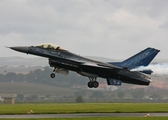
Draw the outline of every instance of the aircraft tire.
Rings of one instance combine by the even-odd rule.
[[[91,88],[93,87],[93,82],[89,81],[91,82],[88,82],[88,87]]]
[[[94,81],[92,84],[93,87],[96,88],[100,85],[99,84],[97,81]]]
[[[51,78],[55,78],[55,74],[53,73],[51,73],[50,76]]]

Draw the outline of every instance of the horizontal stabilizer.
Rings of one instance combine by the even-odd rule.
[[[151,70],[142,70],[138,72],[144,73],[150,75],[154,72]]]

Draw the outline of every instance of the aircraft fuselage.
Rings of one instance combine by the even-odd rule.
[[[147,76],[141,73],[135,71],[131,71],[127,69],[124,69],[120,67],[107,63],[105,63],[93,60],[77,55],[65,50],[49,49],[44,48],[35,46],[30,46],[32,47],[28,47],[25,49],[21,49],[18,47],[9,47],[12,49],[17,51],[22,52],[29,54],[32,54],[38,56],[45,57],[49,59],[49,64],[51,67],[58,68],[63,68],[69,70],[74,71],[84,76],[86,76],[90,78],[95,78],[99,77],[106,78],[108,83],[109,81],[110,83],[110,79],[114,79],[119,80],[125,83],[135,84],[142,85],[149,85],[150,81],[150,78]]]

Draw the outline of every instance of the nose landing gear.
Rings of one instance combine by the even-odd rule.
[[[54,72],[56,72],[57,68],[58,67],[54,67],[53,73],[50,74],[51,79],[52,78],[56,78],[54,77],[56,76]]]
[[[55,78],[55,73],[51,73],[50,76],[51,78]]]

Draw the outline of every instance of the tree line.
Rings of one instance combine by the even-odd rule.
[[[85,77],[83,77],[73,72],[69,72],[71,73],[67,76],[59,74],[56,74],[56,77],[54,79],[50,78],[50,74],[52,73],[52,69],[51,68],[47,66],[42,69],[38,69],[33,71],[31,71],[28,73],[27,74],[19,73],[18,74],[13,72],[9,72],[5,74],[0,74],[0,82],[23,82],[27,81],[25,82],[35,83],[39,83],[51,85],[65,87],[72,86],[74,84],[82,85],[86,85],[88,81],[89,80]]]

